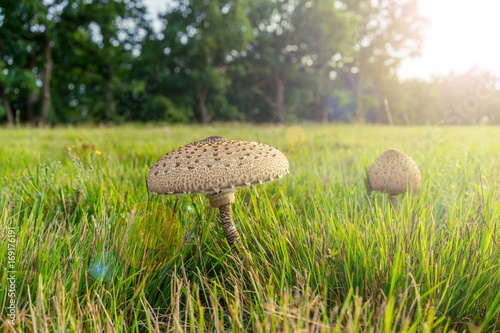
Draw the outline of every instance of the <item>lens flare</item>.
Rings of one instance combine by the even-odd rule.
[[[179,223],[175,220],[175,211],[166,208],[161,204],[154,202],[136,203],[131,212],[125,214],[119,219],[115,233],[115,250],[118,256],[126,263],[136,268],[148,267],[154,269],[164,266],[177,250],[181,243],[182,233]]]
[[[285,134],[285,138],[287,142],[291,145],[296,146],[300,144],[304,141],[305,137],[305,134],[303,129],[299,126],[292,126],[287,129],[287,130]]]
[[[91,276],[95,279],[101,281],[108,281],[114,277],[117,273],[119,268],[118,263],[116,259],[113,254],[106,252],[102,252],[95,255],[91,260],[89,266],[89,271]]]

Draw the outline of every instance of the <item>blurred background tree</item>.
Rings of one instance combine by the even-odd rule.
[[[190,110],[192,111],[185,120],[193,120],[193,113],[199,122],[205,124],[214,119],[231,119],[237,117],[234,107],[228,104],[224,96],[226,89],[230,84],[231,79],[227,74],[227,70],[230,63],[230,54],[244,50],[252,36],[250,29],[250,23],[246,14],[247,6],[246,0],[215,0],[211,1],[199,0],[179,0],[161,19],[163,29],[160,37],[148,39],[143,47],[143,54],[147,59],[146,63],[139,61],[145,70],[139,70],[140,75],[146,75],[154,68],[154,76],[161,79],[149,92],[157,101],[158,95],[172,99],[181,111]],[[182,120],[184,117],[177,115],[172,118]],[[147,67],[151,65],[161,64],[156,67]]]
[[[115,1],[97,0],[3,0],[0,5],[0,121],[11,126],[16,122],[42,126],[52,124],[138,121],[197,122],[205,124],[212,121],[287,122],[298,120],[389,123],[399,125],[500,123],[500,93],[494,87],[498,80],[489,73],[475,68],[464,74],[437,78],[432,81],[400,80],[396,73],[402,59],[419,55],[422,40],[421,31],[428,22],[418,12],[418,0],[255,0],[171,0],[158,20],[161,29],[153,29],[154,22],[147,18],[142,0]]]

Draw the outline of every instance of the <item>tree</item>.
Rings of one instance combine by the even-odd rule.
[[[165,28],[162,33],[164,37],[162,41],[154,44],[160,44],[158,62],[165,62],[171,81],[174,85],[173,89],[182,90],[190,94],[201,123],[206,124],[210,116],[210,111],[207,106],[207,99],[210,93],[214,94],[216,98],[223,99],[226,87],[229,83],[226,73],[227,67],[231,60],[231,53],[236,53],[244,49],[251,37],[248,18],[246,12],[247,5],[245,0],[217,0],[213,1],[195,0],[177,0],[174,6],[163,17]]]
[[[126,1],[128,2],[99,0],[88,1],[74,0],[71,6],[67,6],[61,15],[62,19],[60,25],[60,38],[57,48],[55,57],[58,64],[58,89],[65,98],[65,108],[71,108],[71,105],[80,105],[80,112],[84,112],[94,120],[101,120],[110,121],[115,120],[128,111],[125,105],[120,111],[120,103],[116,98],[116,94],[123,94],[136,88],[132,86],[135,82],[129,82],[129,75],[132,59],[132,52],[137,49],[142,39],[141,35],[146,35],[145,30],[149,29],[148,23],[144,18],[145,9],[138,0]],[[67,45],[72,45],[72,52],[67,52]]]
[[[298,109],[307,109],[314,104],[320,105],[320,110],[325,97],[329,92],[329,83],[331,79],[331,58],[335,53],[344,52],[348,49],[351,28],[347,14],[343,9],[337,8],[332,0],[305,1],[285,0],[270,0],[257,2],[252,5],[252,20],[255,39],[249,46],[247,51],[240,61],[241,66],[251,75],[246,74],[239,78],[247,83],[241,86],[251,87],[251,91],[242,92],[255,94],[274,110],[274,119],[279,123],[284,123],[287,117],[291,117],[294,112],[287,112],[285,108],[291,109],[299,103]],[[326,113],[321,109],[322,114]]]
[[[351,55],[355,42],[352,38],[354,27],[354,21],[349,13],[338,2],[326,0],[321,0],[313,2],[306,2],[297,8],[296,11],[300,11],[296,21],[296,29],[303,34],[296,43],[304,47],[301,64],[308,71],[315,75],[318,82],[316,85],[316,102],[321,105],[321,116],[320,120],[324,123],[328,121],[329,108],[328,105],[328,99],[333,90],[333,81],[336,77],[336,73],[333,66],[336,57],[341,56],[345,57]]]
[[[117,118],[118,105],[115,94],[123,94],[135,89],[128,81],[132,53],[137,47],[148,24],[144,19],[144,9],[140,4],[140,0],[122,1],[92,0],[55,0],[50,2],[37,0],[5,0],[0,6],[0,64],[2,72],[0,79],[0,97],[8,118],[9,123],[13,122],[12,105],[16,103],[16,110],[21,110],[21,119],[31,122],[37,122],[39,126],[44,126],[50,121],[68,121],[73,118],[86,119],[90,115],[96,120]]]
[[[377,109],[379,113],[385,114],[384,97],[384,88],[391,85],[392,79],[395,75],[401,59],[418,55],[422,41],[421,30],[427,21],[418,13],[418,0],[345,0],[343,7],[352,12],[357,23],[354,36],[356,42],[354,46],[354,55],[340,58],[336,61],[335,66],[340,77],[338,84],[347,87],[353,92],[356,116],[364,117],[370,109]]]
[[[12,104],[17,111],[19,104],[25,104],[28,111],[27,119],[32,120],[33,116],[33,105],[35,101],[34,95],[40,90],[36,84],[37,62],[36,58],[39,51],[37,46],[37,42],[40,38],[43,27],[39,24],[39,20],[44,12],[44,7],[39,1],[29,0],[21,1],[5,1],[0,7],[0,97],[7,116],[7,123],[11,126],[14,122],[14,118],[12,110]]]

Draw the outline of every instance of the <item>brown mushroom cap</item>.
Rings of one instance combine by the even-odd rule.
[[[421,186],[421,174],[419,169],[415,162],[406,154],[396,149],[391,149],[386,151],[378,157],[370,167],[368,171],[369,179],[372,190],[377,191],[388,192],[391,194],[398,194],[405,193],[408,188],[416,192]]]
[[[231,140],[218,136],[213,136],[204,140],[192,143],[169,152],[157,161],[150,169],[147,176],[148,189],[155,194],[216,193],[245,186],[265,183],[281,177],[288,173],[289,164],[287,158],[279,151],[271,146],[256,142]]]

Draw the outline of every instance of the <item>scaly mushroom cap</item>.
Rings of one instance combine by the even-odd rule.
[[[396,149],[391,149],[386,151],[378,157],[370,167],[368,171],[369,179],[372,190],[377,191],[388,192],[391,194],[399,194],[407,192],[407,187],[415,192],[421,187],[421,174],[419,169],[415,162],[406,154]]]
[[[157,161],[150,169],[147,176],[148,189],[155,194],[217,193],[223,191],[246,186],[265,183],[281,177],[288,173],[289,164],[287,158],[279,151],[271,146],[256,142],[231,140],[218,136],[213,136],[204,140],[192,143],[169,152]]]

